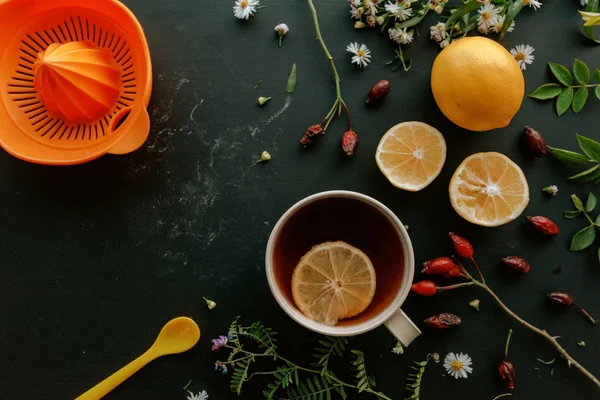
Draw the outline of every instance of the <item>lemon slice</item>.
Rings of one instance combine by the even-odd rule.
[[[518,165],[504,155],[495,152],[478,153],[466,158],[456,171],[450,182],[449,192],[452,205],[458,214],[468,221],[478,225],[492,227],[505,224],[515,219],[522,214],[529,202],[529,188],[525,175]]]
[[[439,175],[446,160],[446,143],[441,133],[436,129],[424,123],[418,122],[405,122],[394,126],[383,136],[378,146],[376,154],[376,161],[380,170],[393,185],[401,189],[415,192],[427,187]]]
[[[360,250],[342,241],[323,243],[314,247],[302,257],[294,271],[292,279],[292,293],[294,301],[299,309],[308,317],[314,321],[328,325],[335,325],[342,319],[358,315],[368,307],[374,297],[376,286],[376,276],[374,268],[368,256]]]

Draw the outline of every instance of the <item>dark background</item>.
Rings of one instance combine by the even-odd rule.
[[[79,167],[55,168],[27,164],[1,152],[0,157],[0,222],[2,226],[0,281],[0,392],[3,399],[72,399],[146,350],[166,320],[183,314],[198,321],[203,335],[194,350],[154,361],[107,397],[111,399],[185,399],[182,387],[191,379],[191,391],[208,390],[211,400],[236,399],[228,387],[228,378],[211,370],[219,355],[210,352],[210,338],[224,333],[236,314],[247,324],[258,319],[280,332],[280,351],[291,358],[304,360],[319,337],[291,321],[272,299],[265,277],[263,256],[269,232],[281,214],[293,203],[310,194],[329,189],[347,189],[369,194],[389,206],[410,227],[417,263],[451,252],[446,233],[451,229],[471,239],[490,283],[507,304],[529,321],[561,337],[564,347],[596,376],[600,376],[600,339],[596,328],[575,310],[553,311],[546,305],[545,293],[557,290],[572,292],[578,301],[600,316],[598,247],[579,253],[568,252],[569,237],[585,226],[583,219],[566,221],[560,214],[570,207],[569,195],[598,190],[590,184],[568,183],[569,170],[550,159],[530,159],[519,143],[524,124],[535,126],[552,145],[576,150],[575,132],[598,139],[598,100],[592,97],[580,115],[556,116],[553,105],[527,99],[509,128],[486,133],[469,133],[448,122],[434,104],[429,83],[430,66],[439,50],[426,36],[436,16],[427,17],[417,42],[407,49],[414,63],[411,72],[392,71],[383,64],[392,56],[393,44],[377,31],[354,31],[345,1],[316,1],[323,31],[342,78],[342,89],[362,142],[354,159],[345,158],[338,145],[346,123],[338,120],[315,148],[303,150],[297,143],[307,126],[319,122],[334,100],[331,71],[315,38],[310,14],[306,1],[271,0],[248,22],[232,18],[232,0],[126,0],[143,25],[151,48],[155,81],[150,107],[152,130],[145,146],[127,156],[108,156]],[[376,377],[378,388],[394,399],[402,399],[409,365],[431,353],[466,352],[473,358],[474,372],[466,381],[450,379],[441,364],[428,367],[422,390],[422,399],[490,399],[506,391],[496,373],[508,328],[515,328],[510,355],[517,369],[517,389],[512,399],[599,399],[598,390],[584,376],[560,359],[548,367],[535,361],[557,358],[555,348],[511,320],[481,291],[466,289],[433,298],[409,297],[403,309],[416,321],[443,310],[463,316],[464,324],[449,332],[425,332],[401,357],[390,353],[395,341],[384,327],[350,340],[350,347],[365,350],[368,371]],[[500,151],[522,166],[531,186],[531,202],[525,214],[544,214],[558,221],[563,233],[555,238],[539,237],[523,219],[491,230],[469,224],[452,211],[446,190],[453,171],[466,156],[480,151]],[[524,10],[518,18],[516,30],[503,43],[508,49],[524,42],[536,48],[534,64],[525,71],[527,92],[550,80],[545,63],[551,61],[571,65],[576,56],[594,67],[600,67],[600,49],[580,34],[579,1],[546,1],[540,11]],[[436,126],[447,137],[448,161],[438,179],[418,194],[394,189],[378,170],[373,157],[379,139],[392,124],[416,119]],[[362,103],[370,86],[384,77],[392,82],[392,91],[379,109],[367,110]],[[363,71],[350,64],[345,48],[353,40],[369,45],[374,61]],[[526,257],[533,266],[531,274],[518,278],[502,271],[500,257],[513,254]],[[283,90],[291,64],[298,65],[298,83],[288,108],[282,112],[288,96]],[[292,28],[280,50],[272,28],[283,21]],[[263,380],[245,389],[241,398],[258,399]],[[274,160],[262,166],[252,164],[264,149],[270,151]],[[540,190],[551,183],[559,185],[559,197],[550,198]],[[257,96],[273,96],[273,100],[261,109],[256,104]],[[202,295],[219,302],[215,311],[207,310]],[[468,301],[481,298],[481,313],[468,308]],[[588,347],[580,349],[575,343],[584,340]]]

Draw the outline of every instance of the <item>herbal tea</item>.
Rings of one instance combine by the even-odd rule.
[[[292,293],[292,276],[301,258],[315,246],[323,243],[341,241],[364,252],[372,264],[375,271],[376,281],[376,289],[372,300],[366,310],[356,316],[340,321],[338,325],[353,325],[370,319],[387,308],[399,291],[402,281],[404,266],[403,246],[396,227],[389,218],[374,207],[360,200],[339,197],[333,198],[318,199],[295,212],[283,226],[275,243],[273,255],[273,266],[277,285],[290,303],[295,305]]]

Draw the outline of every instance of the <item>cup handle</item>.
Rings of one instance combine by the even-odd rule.
[[[407,316],[400,308],[385,323],[386,328],[389,330],[404,347],[408,347],[421,333],[419,329]]]

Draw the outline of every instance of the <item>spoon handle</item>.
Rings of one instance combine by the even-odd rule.
[[[92,388],[75,399],[76,400],[99,400],[132,375],[158,356],[149,350],[119,370]]]

